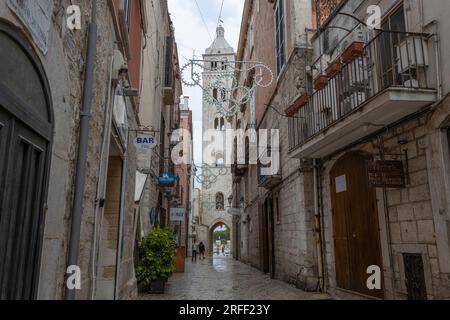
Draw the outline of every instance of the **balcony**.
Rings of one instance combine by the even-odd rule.
[[[429,65],[429,58],[432,52],[428,34],[423,34],[399,32],[384,32],[379,33],[369,42],[365,45],[361,55],[342,65],[342,69],[337,73],[329,77],[326,85],[311,96],[308,102],[301,107],[289,121],[289,139],[291,156],[301,158],[319,158],[327,156],[348,145],[404,118],[435,102],[437,98],[435,89],[430,86],[428,73]]]

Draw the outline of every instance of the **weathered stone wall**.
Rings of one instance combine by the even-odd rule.
[[[311,52],[305,49],[296,49],[288,62],[282,75],[270,104],[278,113],[269,108],[259,128],[278,129],[280,136],[280,159],[282,182],[271,193],[279,197],[279,211],[280,217],[279,221],[275,221],[275,273],[277,278],[293,284],[305,290],[314,290],[318,289],[317,270],[317,260],[315,250],[314,219],[313,176],[311,172],[311,167],[302,169],[301,161],[289,155],[289,133],[288,118],[279,114],[284,114],[284,110],[290,106],[300,94],[306,92],[308,86],[306,72],[306,65],[310,58]],[[259,187],[260,204],[268,194],[267,190]]]

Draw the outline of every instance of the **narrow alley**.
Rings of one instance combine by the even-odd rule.
[[[186,266],[185,273],[174,274],[166,285],[166,293],[162,295],[151,294],[140,297],[144,300],[318,300],[329,299],[328,295],[316,293],[306,293],[284,282],[272,279],[258,270],[241,262],[232,259],[234,258],[215,255],[214,258],[209,257],[204,260],[197,260],[197,262],[186,261]]]

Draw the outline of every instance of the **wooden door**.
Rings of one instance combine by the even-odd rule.
[[[360,153],[350,153],[339,160],[330,172],[332,204],[332,219],[334,235],[336,275],[338,287],[376,297],[383,297],[383,290],[368,290],[367,285],[367,268],[372,265],[378,265],[382,271],[381,247],[380,242],[376,190],[369,186],[366,164],[369,158]]]
[[[33,295],[35,271],[38,258],[38,248],[43,206],[42,198],[44,194],[45,182],[45,165],[47,154],[47,146],[48,142],[32,131],[0,108],[0,242],[0,299],[31,299]]]

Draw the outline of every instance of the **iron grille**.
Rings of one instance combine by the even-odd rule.
[[[405,273],[405,278],[408,295],[408,300],[427,300],[427,293],[426,289],[422,255],[418,254],[403,254],[404,261]]]

